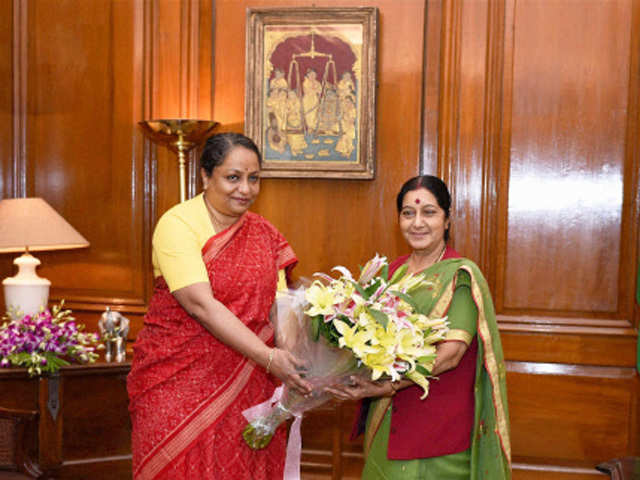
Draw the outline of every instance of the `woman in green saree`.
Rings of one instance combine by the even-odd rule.
[[[421,401],[422,389],[409,380],[373,382],[354,377],[349,386],[335,386],[329,389],[339,400],[363,400],[354,430],[354,435],[365,432],[364,449],[366,458],[362,478],[366,480],[450,480],[477,479],[498,480],[511,479],[509,427],[503,356],[492,300],[486,281],[476,265],[447,246],[450,223],[450,195],[444,181],[432,176],[419,176],[411,179],[404,184],[397,197],[400,230],[412,250],[411,254],[396,259],[390,266],[390,273],[405,263],[412,274],[422,273],[433,284],[430,316],[434,318],[448,316],[450,330],[445,340],[438,345],[436,361],[432,374],[438,378],[431,381],[429,396]]]

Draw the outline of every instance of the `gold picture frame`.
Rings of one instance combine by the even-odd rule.
[[[375,7],[305,8],[250,8],[247,12],[246,36],[245,133],[257,143],[263,154],[261,177],[316,178],[371,179],[375,177],[375,150],[376,60],[378,11]]]

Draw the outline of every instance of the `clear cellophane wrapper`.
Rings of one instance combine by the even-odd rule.
[[[350,350],[333,347],[322,335],[315,341],[311,329],[311,321],[303,312],[305,304],[303,288],[286,292],[279,292],[276,301],[276,311],[272,319],[274,325],[277,347],[287,350],[304,363],[304,368],[299,372],[312,386],[312,391],[308,396],[303,396],[285,386],[278,389],[270,400],[246,410],[242,413],[249,422],[243,433],[244,439],[251,448],[258,449],[266,447],[279,425],[293,417],[300,418],[304,412],[320,406],[332,398],[324,389],[330,385],[347,384],[354,375],[370,376],[370,371],[362,366]]]

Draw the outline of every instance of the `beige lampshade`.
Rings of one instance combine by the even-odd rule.
[[[0,252],[22,252],[27,246],[29,251],[39,251],[80,248],[89,246],[89,242],[79,233],[43,199],[35,197],[36,198],[23,198],[5,199],[0,201]]]

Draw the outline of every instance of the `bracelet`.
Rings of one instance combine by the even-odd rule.
[[[275,350],[275,348],[272,348],[270,351],[268,358],[268,361],[266,367],[266,373],[269,374],[270,372],[270,368],[273,358]]]

